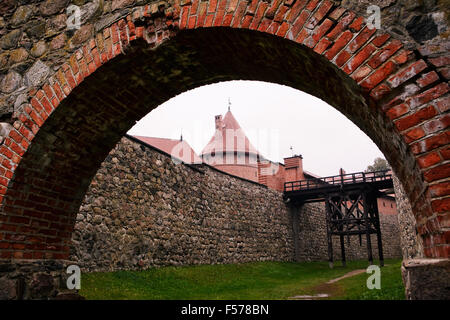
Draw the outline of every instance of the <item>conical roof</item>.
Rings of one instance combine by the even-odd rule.
[[[221,116],[216,116],[216,130],[209,142],[201,152],[201,156],[213,153],[218,153],[222,152],[231,153],[245,153],[259,155],[258,150],[252,145],[232,113],[228,111],[222,120]]]

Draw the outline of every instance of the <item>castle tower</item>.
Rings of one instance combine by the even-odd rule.
[[[231,112],[229,107],[227,112],[222,119],[222,115],[215,115],[215,131],[214,135],[203,150],[200,155],[204,162],[224,172],[250,180],[258,182],[258,160],[261,156],[254,146],[252,145],[242,129]]]

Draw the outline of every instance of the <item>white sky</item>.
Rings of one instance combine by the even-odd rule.
[[[134,135],[179,139],[181,130],[185,139],[199,155],[214,133],[214,116],[220,114],[224,115],[228,108],[228,97],[231,101],[231,111],[252,143],[262,155],[273,161],[282,161],[283,157],[292,156],[291,145],[294,153],[303,155],[303,169],[321,176],[336,175],[342,166],[348,173],[364,170],[377,157],[384,157],[375,144],[355,125],[338,111],[320,99],[295,89],[270,83],[251,81],[230,81],[201,87],[184,93],[171,99],[152,111],[138,122],[127,134]]]

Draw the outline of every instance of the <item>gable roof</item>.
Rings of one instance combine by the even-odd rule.
[[[221,152],[232,153],[236,152],[243,153],[247,153],[256,155],[260,155],[258,150],[252,145],[232,113],[228,111],[220,122],[219,128],[216,128],[214,135],[202,151],[201,156],[213,153]],[[234,138],[234,141],[228,141],[227,138]]]
[[[153,137],[137,136],[132,136],[135,138],[160,150],[184,162],[189,164],[198,163],[202,163],[201,159],[187,142],[183,140],[162,138]]]

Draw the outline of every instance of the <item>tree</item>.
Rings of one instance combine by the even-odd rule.
[[[369,165],[365,171],[366,172],[380,171],[389,170],[390,168],[390,167],[388,163],[385,159],[378,157],[374,160],[374,161],[373,165]]]

